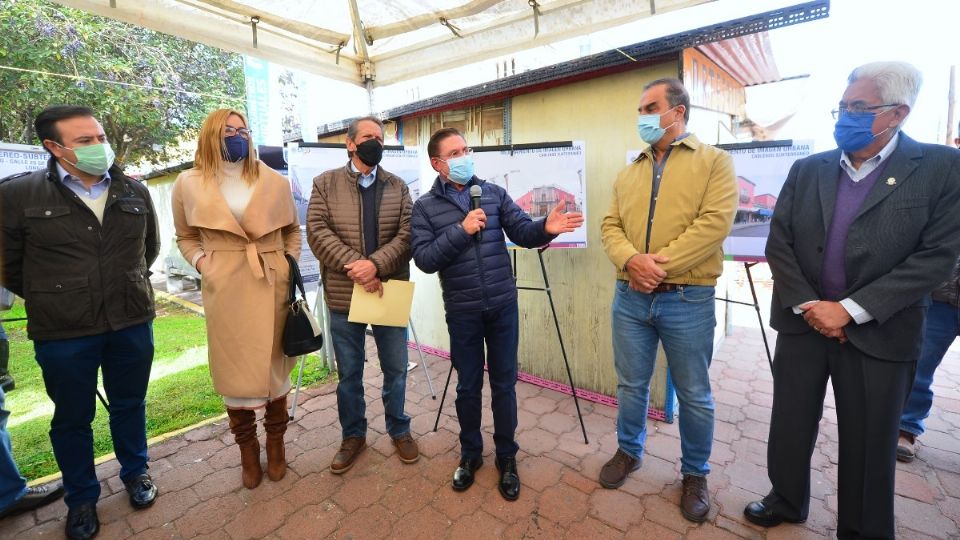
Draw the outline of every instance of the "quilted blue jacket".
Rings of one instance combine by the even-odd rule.
[[[517,290],[505,241],[505,234],[515,245],[530,248],[546,245],[556,237],[545,232],[545,219],[533,220],[521,210],[502,187],[475,177],[466,186],[478,185],[482,187],[481,206],[488,219],[480,241],[465,231],[461,224],[467,213],[444,193],[443,181],[438,177],[430,191],[419,198],[414,205],[411,223],[413,236],[412,251],[415,265],[425,273],[439,272],[445,306],[447,313],[495,309],[517,300]]]

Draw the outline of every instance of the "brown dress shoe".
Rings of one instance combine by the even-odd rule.
[[[331,472],[335,474],[342,474],[349,470],[355,463],[359,456],[366,447],[366,439],[363,437],[349,437],[344,439],[330,466]]]
[[[410,464],[417,462],[420,457],[419,450],[417,444],[414,440],[409,432],[391,440],[396,448],[398,456],[403,463]]]
[[[916,456],[916,436],[911,433],[900,430],[896,454],[896,460],[907,463],[912,462]]]
[[[640,469],[640,460],[633,457],[619,449],[616,453],[603,467],[600,474],[599,479],[600,484],[605,488],[612,489],[618,488],[623,485],[628,475],[632,472]]]
[[[706,477],[702,476],[688,475],[684,475],[682,483],[682,492],[680,506],[682,515],[688,520],[697,523],[705,521],[710,510],[710,500]]]

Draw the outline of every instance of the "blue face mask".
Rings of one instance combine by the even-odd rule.
[[[449,168],[448,179],[460,185],[465,185],[474,177],[474,163],[471,156],[466,155],[460,157],[447,160],[446,162]]]
[[[238,134],[238,135],[223,138],[227,151],[226,160],[232,162],[237,162],[246,158],[249,153],[249,141]]]
[[[675,122],[666,128],[660,127],[660,120],[663,114],[669,113],[671,109],[661,114],[642,114],[638,116],[637,127],[640,138],[645,142],[652,145],[662,139],[667,129],[673,126]]]
[[[835,125],[834,137],[837,144],[844,152],[854,152],[870,145],[876,138],[884,133],[888,128],[876,134],[872,134],[872,126],[878,113],[865,112],[861,113],[854,113],[842,111]]]

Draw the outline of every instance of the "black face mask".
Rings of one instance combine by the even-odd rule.
[[[369,139],[358,145],[355,152],[361,162],[371,167],[378,165],[382,158],[383,152],[383,146],[377,139]]]

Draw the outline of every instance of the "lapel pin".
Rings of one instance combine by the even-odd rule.
[[[890,186],[892,186],[896,185],[896,179],[893,177],[891,177],[886,180],[886,184]]]

